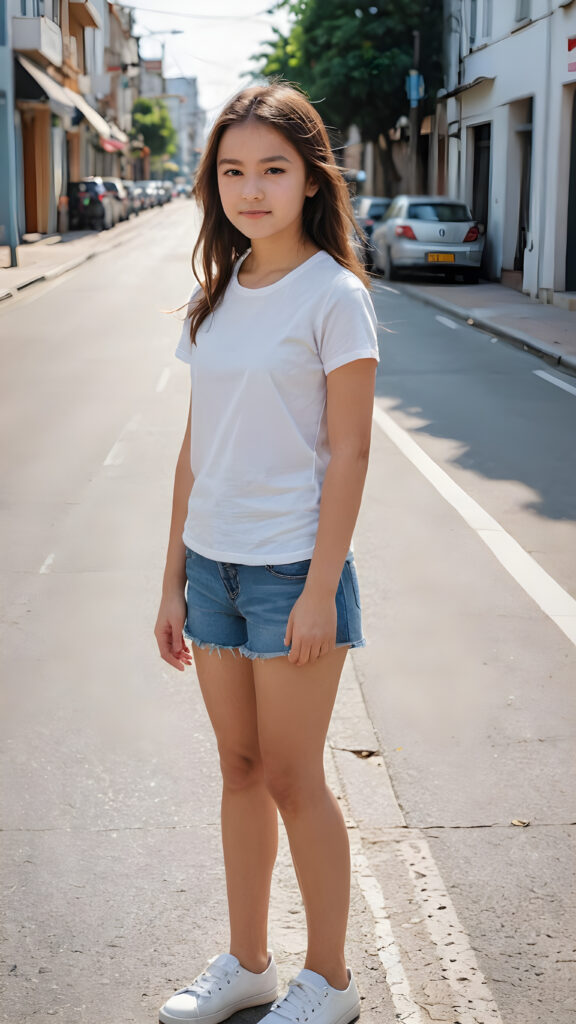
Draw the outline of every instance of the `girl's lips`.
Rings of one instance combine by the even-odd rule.
[[[262,217],[268,215],[269,211],[241,211],[241,215],[251,218],[257,219]]]

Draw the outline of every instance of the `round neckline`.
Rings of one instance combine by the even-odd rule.
[[[249,288],[241,284],[238,279],[239,270],[242,264],[251,251],[249,248],[237,261],[234,267],[233,284],[236,289],[244,294],[253,294],[255,295],[268,294],[284,285],[287,281],[307,268],[315,260],[319,257],[326,255],[326,251],[322,249],[315,253],[302,263],[284,275],[278,280],[270,284],[256,288]]]

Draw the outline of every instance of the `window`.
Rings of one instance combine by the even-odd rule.
[[[401,213],[403,203],[401,199],[396,199],[392,201],[387,213],[386,219],[391,219],[391,218],[399,216]]]
[[[492,22],[493,0],[484,0],[483,17],[483,24],[482,33],[484,39],[490,39],[492,34]]]
[[[470,48],[476,43],[477,28],[477,0],[470,0],[470,21],[469,42]]]
[[[528,19],[531,17],[531,0],[517,0],[516,9],[516,21],[520,21]]]
[[[472,219],[468,209],[464,204],[450,203],[420,203],[416,204],[410,204],[407,214],[408,219],[441,222],[465,222]]]

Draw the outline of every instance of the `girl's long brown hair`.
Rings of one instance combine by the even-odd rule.
[[[352,246],[351,237],[355,223],[347,187],[340,170],[334,162],[327,131],[319,114],[302,92],[282,81],[250,87],[237,94],[226,106],[213,126],[198,169],[193,193],[203,210],[202,226],[192,255],[192,268],[202,290],[191,311],[191,339],[194,344],[198,329],[219,303],[231,278],[235,262],[250,247],[250,240],[233,226],[224,213],[219,194],[217,174],[217,157],[220,141],[227,127],[253,119],[277,130],[295,147],[304,161],[308,174],[319,187],[315,195],[305,199],[303,211],[303,230],[317,246],[330,254],[338,263],[352,272],[368,285],[369,279]],[[199,262],[202,270],[201,277],[196,270]]]

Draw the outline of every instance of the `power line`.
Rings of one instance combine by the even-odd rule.
[[[266,14],[269,18],[271,13],[267,10],[257,12],[253,15],[201,15],[178,11],[169,11],[162,9],[155,9],[144,7],[138,4],[127,4],[122,1],[121,6],[133,10],[143,13],[157,13],[168,16],[172,16],[196,20],[221,21],[258,21],[268,25],[270,21],[264,21],[261,16]]]

